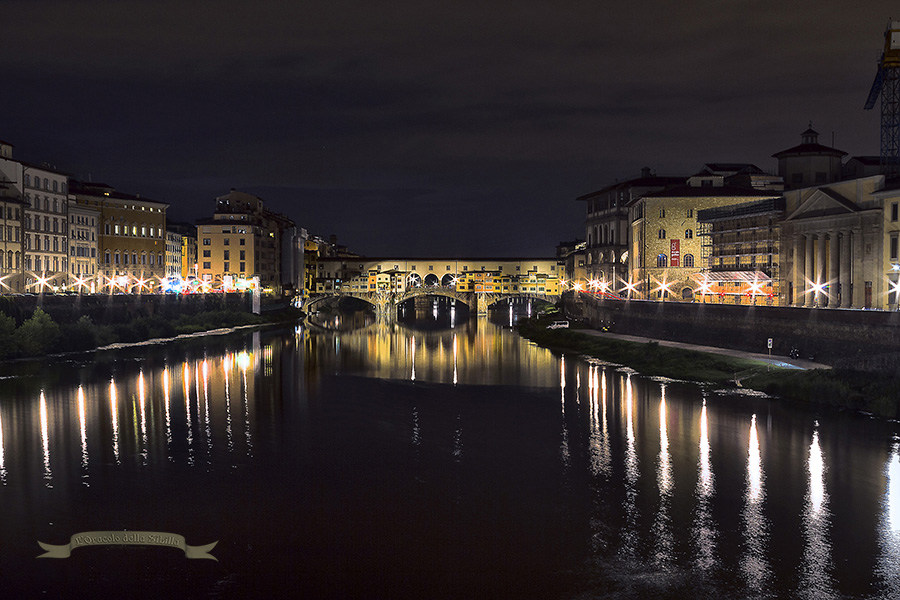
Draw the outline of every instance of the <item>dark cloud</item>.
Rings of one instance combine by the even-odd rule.
[[[335,234],[364,254],[550,254],[556,242],[582,235],[582,207],[574,198],[650,166],[662,174],[690,174],[706,161],[745,161],[774,169],[773,153],[797,143],[808,122],[850,154],[875,154],[878,149],[878,114],[862,110],[892,5],[882,0],[851,7],[835,0],[801,5],[765,0],[606,3],[573,1],[555,5],[543,2],[289,2],[81,0],[4,2],[4,22],[13,23],[0,41],[0,62],[6,91],[0,137],[16,145],[17,155],[171,202],[175,218],[193,219],[210,214],[214,197],[233,187],[257,193],[316,234]]]

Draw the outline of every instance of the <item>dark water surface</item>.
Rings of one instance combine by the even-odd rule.
[[[0,576],[4,597],[389,598],[891,598],[900,596],[900,457],[896,425],[847,414],[815,412],[759,397],[724,394],[692,384],[648,379],[573,356],[558,357],[521,339],[507,327],[507,318],[458,321],[442,310],[442,317],[391,325],[323,319],[324,326],[208,337],[188,343],[143,346],[67,360],[2,365],[0,384]],[[67,559],[38,558],[44,544],[63,545],[80,532],[129,530],[179,534],[193,547],[215,542],[214,560],[190,559],[178,548],[146,545],[97,545],[75,548]]]

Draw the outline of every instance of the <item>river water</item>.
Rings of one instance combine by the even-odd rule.
[[[4,597],[391,598],[891,598],[900,596],[900,450],[896,425],[856,415],[806,409],[751,395],[735,395],[693,384],[645,378],[617,367],[553,354],[522,339],[509,327],[519,315],[503,312],[488,320],[458,316],[444,307],[403,315],[397,324],[373,323],[371,317],[330,315],[292,329],[245,332],[31,363],[4,364],[0,383],[0,573]],[[71,548],[68,558],[38,558],[44,545],[66,546],[75,537],[86,545]],[[194,547],[217,543],[208,553],[216,559],[188,558],[173,536]]]

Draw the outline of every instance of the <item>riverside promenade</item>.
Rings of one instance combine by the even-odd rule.
[[[720,347],[693,344],[682,342],[659,339],[587,329],[575,329],[576,332],[594,336],[615,339],[630,342],[645,344],[649,342],[655,342],[662,346],[713,354],[717,354],[739,358],[754,360],[782,368],[807,370],[808,369],[831,369],[829,365],[801,359],[794,359],[789,357],[750,352]]]

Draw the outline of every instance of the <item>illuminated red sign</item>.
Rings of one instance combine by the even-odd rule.
[[[670,248],[670,265],[673,267],[680,267],[680,239],[671,239]]]

